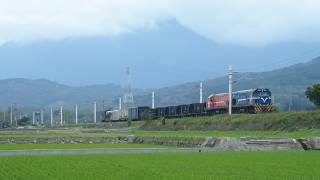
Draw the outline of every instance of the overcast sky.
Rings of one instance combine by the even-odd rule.
[[[157,28],[157,24],[167,20],[174,19],[187,28],[202,36],[223,44],[233,44],[250,47],[253,46],[263,46],[275,43],[289,42],[293,41],[300,42],[312,42],[320,40],[320,1],[316,0],[0,0],[0,45],[11,42],[18,43],[29,43],[41,40],[51,40],[62,39],[70,37],[107,36],[120,36],[140,29],[153,28]]]
[[[0,73],[0,79],[13,78],[24,78],[33,79],[44,78],[70,85],[81,85],[110,83],[123,84],[125,66],[132,66],[134,87],[162,87],[187,82],[209,79],[224,75],[228,65],[233,65],[235,71],[248,72],[266,71],[288,66],[300,62],[306,62],[320,55],[320,0],[315,0],[0,0],[0,65],[2,69]]]

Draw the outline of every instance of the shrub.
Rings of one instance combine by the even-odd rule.
[[[307,88],[306,92],[305,93],[309,100],[313,103],[319,108],[320,108],[320,84],[315,84]]]
[[[166,120],[163,116],[161,119],[161,124],[164,125],[166,124]]]

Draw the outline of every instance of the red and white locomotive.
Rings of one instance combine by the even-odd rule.
[[[271,92],[269,89],[265,89],[255,88],[256,89],[251,89],[233,92],[232,95],[232,111],[235,113],[239,113],[243,112],[248,113],[252,113],[271,112],[273,108],[272,105]],[[227,93],[220,93],[222,94],[218,94],[212,95],[208,97],[207,108],[207,114],[225,113],[227,112],[229,104],[229,94]]]

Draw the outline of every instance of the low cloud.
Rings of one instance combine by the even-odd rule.
[[[112,36],[131,32],[138,28],[149,28],[153,26],[159,21],[169,18],[168,12],[170,9],[171,2],[166,0],[90,0],[30,0],[26,1],[14,0],[0,0],[0,43],[11,42],[25,42],[43,39],[56,39],[74,36]]]
[[[269,44],[290,41],[301,41],[305,42],[314,41],[319,41],[320,37],[317,32],[320,30],[320,1],[314,0],[240,0],[202,0],[201,3],[190,0],[186,0],[181,8],[177,8],[176,17],[180,23],[198,33],[216,41],[222,43],[227,43],[244,45],[249,46],[261,46]]]
[[[14,0],[0,0],[0,44],[11,42],[20,43],[26,43],[34,41],[50,39],[61,39],[70,37],[87,36],[115,36],[129,33],[138,29],[151,28],[155,27],[159,22],[171,19],[175,19],[184,26],[192,30],[196,33],[220,43],[241,45],[246,46],[262,46],[275,43],[295,41],[308,42],[320,41],[320,37],[319,33],[320,29],[320,1],[314,0],[223,0],[123,0],[32,0],[25,1]]]

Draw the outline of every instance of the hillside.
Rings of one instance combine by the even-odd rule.
[[[234,85],[234,90],[239,90],[257,87],[265,87],[270,89],[273,93],[275,103],[279,106],[281,110],[286,111],[290,109],[293,110],[312,109],[313,105],[307,100],[304,94],[306,87],[314,83],[320,82],[320,58],[316,58],[306,63],[301,63],[291,66],[271,71],[254,73],[241,73],[235,74],[234,79],[236,82]],[[194,82],[170,87],[162,88],[156,91],[156,100],[158,106],[163,106],[171,104],[179,104],[197,102],[199,101],[199,82]],[[210,94],[226,92],[228,87],[227,82],[227,76],[204,81],[204,97],[208,97]],[[138,97],[140,104],[143,104],[146,99]]]
[[[34,80],[22,79],[9,79],[0,81],[0,106],[4,108],[13,103],[20,107],[46,107],[63,105],[72,106],[77,103],[83,106],[91,106],[93,101],[97,101],[101,110],[104,103],[104,108],[117,107],[118,97],[123,94],[123,89],[118,85],[111,84],[76,87],[69,86],[43,79]],[[283,111],[292,110],[312,109],[313,105],[305,98],[304,92],[306,87],[314,83],[319,82],[320,78],[320,57],[311,61],[294,65],[289,67],[271,71],[255,73],[243,73],[235,74],[234,79],[235,80],[234,89],[237,90],[258,87],[265,87],[270,88],[274,96],[275,102]],[[198,102],[199,96],[199,82],[193,82],[180,85],[162,88],[156,90],[156,106],[174,105],[188,103]],[[227,92],[227,76],[204,81],[204,98],[213,93]],[[151,90],[134,89],[136,105],[151,105]]]
[[[122,88],[119,86],[113,84],[75,87],[68,86],[44,79],[33,80],[25,79],[9,79],[5,80],[0,80],[0,106],[8,106],[13,103],[16,103],[18,107],[43,107],[50,106],[69,105],[73,105],[79,103],[85,105],[89,105],[94,101],[98,101],[100,102],[105,101],[106,106],[113,103],[113,98],[122,94]]]

